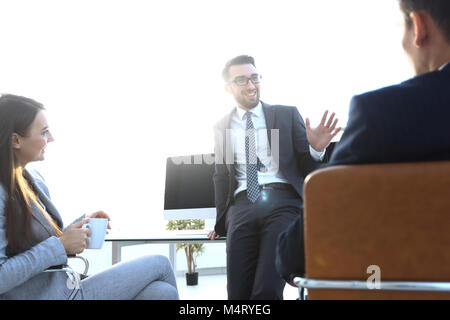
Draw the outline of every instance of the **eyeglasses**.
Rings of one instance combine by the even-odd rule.
[[[258,74],[254,74],[249,77],[243,76],[239,76],[235,78],[235,79],[230,82],[232,82],[239,86],[245,86],[247,85],[249,80],[252,81],[253,84],[259,84],[262,77],[262,76]]]

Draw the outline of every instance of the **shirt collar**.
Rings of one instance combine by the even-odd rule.
[[[450,62],[448,62],[446,63],[438,69],[441,71],[450,64]]]
[[[261,102],[258,102],[258,103],[255,107],[248,111],[249,113],[250,111],[253,115],[257,117],[261,117],[262,113],[262,106]],[[244,117],[247,111],[239,107],[236,107],[238,117],[240,118],[238,119],[244,120]]]

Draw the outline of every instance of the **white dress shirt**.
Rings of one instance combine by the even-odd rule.
[[[271,183],[289,183],[283,175],[278,169],[278,167],[272,164],[272,157],[268,138],[265,118],[261,102],[259,102],[257,106],[250,110],[252,114],[252,120],[255,130],[255,143],[257,156],[267,169],[265,172],[258,171],[258,183],[261,185]],[[236,178],[238,183],[238,187],[235,191],[234,196],[240,192],[247,189],[246,165],[245,142],[246,122],[247,120],[245,116],[246,111],[237,107],[231,118],[231,138],[234,149],[234,161],[236,169]],[[318,161],[322,161],[325,151],[319,153],[309,145],[311,156]]]
[[[450,65],[450,62],[448,62],[446,63],[439,68],[439,70],[443,70],[449,63]]]

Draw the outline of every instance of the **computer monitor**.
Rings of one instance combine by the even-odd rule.
[[[194,155],[167,158],[166,165],[165,195],[164,206],[164,219],[169,220],[198,219],[216,219],[216,212],[214,198],[214,186],[213,182],[214,166],[214,154],[200,154]]]

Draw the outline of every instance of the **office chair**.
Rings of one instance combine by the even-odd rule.
[[[300,289],[307,288],[307,299],[450,299],[450,160],[441,162],[426,162],[336,166],[316,171],[308,176],[304,185],[304,224],[306,277],[295,277],[294,282]]]

